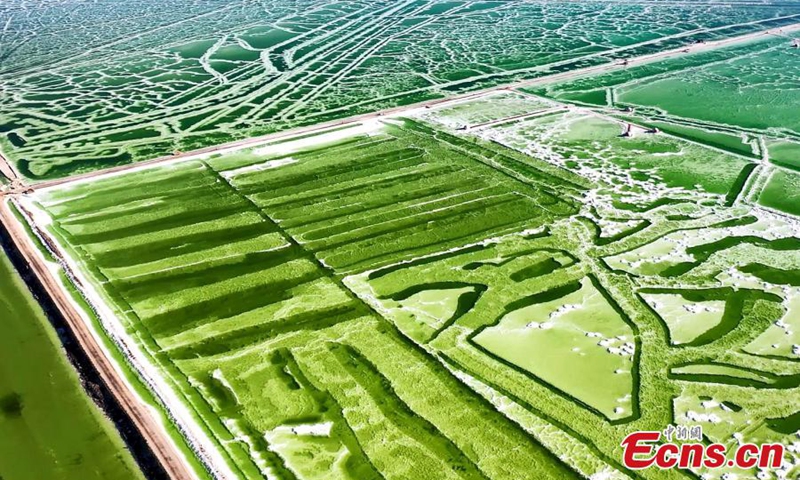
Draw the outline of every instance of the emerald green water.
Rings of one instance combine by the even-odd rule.
[[[732,50],[730,58],[720,62],[678,72],[672,76],[624,85],[618,88],[618,100],[625,103],[659,108],[674,116],[761,130],[776,129],[780,128],[796,132],[800,131],[800,118],[797,114],[797,107],[800,94],[792,85],[800,68],[800,57],[784,37],[765,44],[763,50],[752,53],[744,49]]]
[[[539,89],[533,92],[557,99],[614,107],[631,106],[658,117],[694,122],[706,126],[753,130],[780,136],[796,137],[800,131],[800,118],[796,113],[800,95],[795,85],[800,66],[800,55],[787,36],[765,36],[752,42],[681,57],[672,58],[592,77],[581,78]],[[610,97],[614,99],[607,106]]]
[[[82,390],[78,377],[67,360],[54,331],[4,254],[0,254],[0,376],[0,478],[7,480],[42,480],[137,479],[142,478],[134,461],[111,424]]]

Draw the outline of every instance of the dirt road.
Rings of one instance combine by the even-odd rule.
[[[20,180],[12,164],[0,153],[0,172],[9,182],[12,186]]]
[[[0,221],[5,227],[14,243],[42,284],[47,293],[62,314],[84,350],[92,361],[101,378],[142,435],[170,478],[177,480],[187,480],[196,478],[185,458],[169,437],[163,425],[155,419],[150,407],[143,403],[127,384],[106,354],[84,319],[73,305],[68,293],[64,292],[24,229],[11,211],[5,200],[0,200]]]

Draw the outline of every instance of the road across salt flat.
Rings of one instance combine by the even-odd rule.
[[[196,478],[185,458],[168,436],[164,427],[154,415],[152,409],[142,401],[122,377],[104,351],[102,346],[72,302],[69,293],[65,292],[51,270],[47,266],[25,230],[9,208],[8,203],[3,200],[0,204],[0,220],[24,258],[38,278],[74,333],[84,351],[88,354],[103,381],[141,433],[171,479],[179,480]]]
[[[227,150],[246,148],[281,139],[318,132],[386,116],[399,116],[405,112],[460,102],[488,95],[495,92],[535,86],[573,79],[577,77],[606,73],[648,63],[716,49],[756,40],[766,35],[774,35],[783,36],[800,31],[800,22],[782,28],[765,30],[730,38],[685,46],[662,52],[634,57],[621,61],[594,66],[488,88],[443,99],[432,100],[383,110],[275,133],[167,156],[160,157],[145,161],[110,168],[70,177],[31,184],[21,181],[19,186],[10,188],[5,194],[11,194],[63,185],[76,181],[83,181],[110,174],[117,173],[148,166],[194,158],[200,155],[208,155]],[[0,171],[13,170],[8,161],[0,156]]]

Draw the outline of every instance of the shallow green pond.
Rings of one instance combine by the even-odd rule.
[[[0,478],[12,480],[53,480],[126,479],[142,478],[138,468],[113,427],[83,391],[76,373],[68,362],[54,331],[4,254],[0,252],[0,393]]]

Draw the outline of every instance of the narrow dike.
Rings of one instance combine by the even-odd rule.
[[[0,221],[0,245],[29,290],[43,310],[50,323],[54,328],[71,364],[77,371],[85,392],[112,422],[146,478],[150,480],[170,479],[143,436],[109,389],[97,371],[87,353],[83,350],[74,333],[39,280],[30,267],[14,242],[4,224]]]

